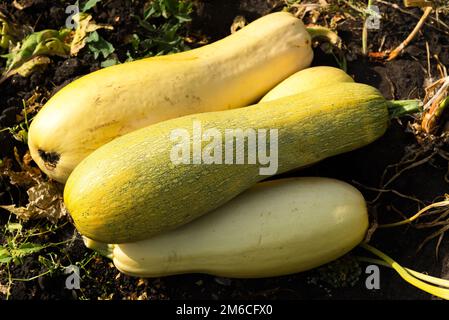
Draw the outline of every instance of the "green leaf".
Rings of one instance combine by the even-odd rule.
[[[17,248],[12,250],[12,255],[15,257],[21,257],[38,252],[46,247],[44,246],[39,244],[31,243],[27,242],[22,244]]]
[[[128,57],[146,57],[179,52],[184,51],[189,49],[185,42],[183,35],[186,33],[185,24],[191,20],[191,14],[193,11],[193,5],[191,0],[152,0],[147,7],[142,18],[135,16],[138,21],[140,28],[137,33],[133,35],[127,44],[131,44],[132,50]]]
[[[86,42],[88,43],[93,42],[98,42],[99,40],[99,35],[97,31],[93,31],[95,32],[91,32],[86,38]]]
[[[98,34],[98,32],[94,31],[87,37],[86,42],[88,43],[88,47],[90,51],[94,54],[94,58],[97,59],[100,55],[101,54],[105,60],[111,54],[115,51],[115,49],[111,43],[107,41]]]
[[[12,259],[12,258],[9,252],[6,248],[0,247],[0,264],[5,263],[5,264],[10,262]]]
[[[19,72],[19,68],[28,62],[38,57],[56,56],[67,57],[70,53],[70,46],[66,43],[69,30],[65,29],[58,30],[47,29],[30,34],[13,48],[8,55],[1,56],[7,58],[6,67],[2,75],[7,78]],[[35,70],[26,65],[24,71],[28,72],[27,76]]]
[[[154,4],[148,8],[144,13],[144,20],[146,20],[153,17],[157,17],[158,13],[158,10]],[[159,15],[160,17],[160,12]]]
[[[10,223],[8,224],[7,225],[7,230],[11,232],[17,231],[21,231],[22,229],[22,225],[19,223]]]
[[[112,59],[108,59],[102,62],[101,63],[101,67],[104,68],[112,66],[117,64],[120,62],[115,58],[110,58]]]
[[[191,18],[187,15],[185,15],[177,14],[173,16],[176,18],[181,22],[187,22],[191,21]]]
[[[191,1],[167,0],[153,0],[149,6],[144,13],[143,20],[147,20],[151,18],[157,18],[162,17],[166,19],[173,17],[182,23],[191,20],[190,15],[192,11],[192,5]]]
[[[101,2],[101,0],[88,0],[88,1],[84,3],[83,7],[81,9],[82,12],[85,12],[90,9],[96,6],[97,3]]]
[[[135,34],[132,34],[130,41],[130,43],[133,49],[136,51],[138,50],[140,42],[141,41],[138,35],[139,34],[133,33]]]
[[[134,59],[129,51],[128,50],[126,54],[127,56],[127,60],[126,58],[125,62],[129,62],[134,61]],[[1,162],[0,163],[1,166]],[[0,160],[1,161],[1,158]]]

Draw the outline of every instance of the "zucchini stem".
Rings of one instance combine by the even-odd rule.
[[[307,26],[306,29],[310,35],[312,40],[312,43],[317,42],[322,42],[326,43],[327,42],[331,44],[332,46],[328,46],[323,50],[328,54],[332,54],[334,58],[338,64],[341,69],[347,72],[347,62],[345,57],[340,50],[335,55],[333,46],[339,48],[337,49],[341,49],[342,44],[342,40],[336,33],[329,29],[321,26]]]
[[[440,281],[444,279],[424,277],[426,275],[415,276],[407,269],[403,267],[391,258],[382,252],[366,243],[363,243],[359,246],[369,251],[383,260],[387,264],[397,272],[402,278],[410,284],[426,292],[443,299],[449,300],[449,289],[447,289],[448,283],[445,281]],[[438,283],[438,286],[430,284],[424,281],[432,283]]]
[[[96,241],[83,236],[83,241],[86,247],[93,250],[97,252],[101,255],[106,257],[110,259],[113,259],[113,255],[114,245],[112,244],[108,244]]]
[[[412,275],[420,280],[431,283],[438,286],[444,287],[449,289],[449,280],[444,279],[432,276],[418,272],[408,268],[404,267],[404,269]],[[356,257],[358,261],[364,262],[372,264],[377,264],[385,267],[392,268],[388,263],[383,260],[378,259],[374,258],[364,257]]]
[[[339,48],[341,47],[341,40],[339,36],[336,33],[329,29],[321,26],[310,26],[306,28],[312,39],[312,41],[324,40]]]
[[[418,100],[392,100],[388,102],[388,108],[390,116],[390,119],[403,116],[405,115],[409,115],[422,112],[422,108],[423,104],[422,101]]]

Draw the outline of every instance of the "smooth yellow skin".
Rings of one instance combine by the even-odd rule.
[[[64,192],[64,200],[78,230],[84,235],[95,240],[107,243],[125,243],[144,239],[177,227],[217,208],[268,176],[260,174],[261,164],[183,164],[175,165],[169,157],[175,142],[169,138],[174,129],[186,129],[190,134],[190,142],[192,151],[192,123],[199,121],[204,131],[214,128],[224,136],[226,129],[278,129],[278,174],[315,163],[328,157],[359,148],[372,142],[384,134],[389,124],[387,102],[377,89],[367,85],[354,83],[339,83],[322,89],[304,92],[297,95],[238,109],[191,115],[158,123],[120,137],[98,149],[84,160],[73,172],[67,182]],[[203,148],[210,143],[203,141]],[[225,142],[223,138],[222,151]]]
[[[363,197],[359,191],[345,182],[326,178],[291,178],[260,183],[235,198],[220,208],[194,221],[175,230],[139,242],[108,246],[86,239],[85,242],[88,247],[102,251],[109,250],[109,255],[118,269],[128,275],[143,277],[157,277],[183,273],[205,273],[218,276],[248,278],[278,276],[300,272],[314,268],[338,258],[348,252],[362,241],[368,227],[368,217],[366,205]]]
[[[50,178],[63,183],[78,163],[97,148],[117,137],[148,125],[189,114],[230,109],[246,106],[256,101],[277,84],[290,75],[309,66],[313,57],[310,36],[301,21],[287,12],[278,12],[260,18],[234,34],[212,44],[186,52],[165,56],[148,58],[103,69],[87,75],[69,84],[52,97],[34,119],[29,130],[29,146],[32,158]],[[60,159],[54,163],[43,160],[38,150],[57,155]]]
[[[268,92],[259,102],[265,102],[274,100],[306,91],[334,84],[334,83],[349,82],[355,82],[352,78],[342,70],[338,68],[326,66],[316,66],[318,67],[313,67],[302,70],[290,76]]]

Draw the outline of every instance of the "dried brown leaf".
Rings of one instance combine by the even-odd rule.
[[[11,161],[12,160],[8,159],[4,161],[3,160],[4,165],[0,171],[0,175],[4,176],[9,178],[10,182],[11,185],[15,185],[21,187],[28,187],[32,185],[36,182],[35,178],[36,178],[34,175],[29,172],[25,171],[15,172],[17,171],[12,170],[11,165]]]
[[[14,0],[12,4],[15,8],[19,10],[23,10],[30,7],[34,4],[34,0]]]
[[[33,91],[32,95],[25,101],[25,107],[26,108],[22,109],[21,113],[16,115],[16,122],[18,123],[23,122],[26,118],[26,116],[29,120],[31,117],[30,115],[36,114],[39,109],[41,109],[44,103],[44,99],[46,95],[46,93],[43,94],[39,89],[38,87],[37,89]]]
[[[331,19],[329,25],[331,29],[337,29],[339,23],[347,19],[345,15],[340,13],[336,13]]]
[[[240,29],[244,27],[247,23],[246,18],[240,15],[235,17],[230,29],[231,33],[232,34],[236,32]]]
[[[0,283],[0,294],[2,294],[6,296],[9,295],[10,290],[10,286],[6,285],[4,285]]]
[[[2,162],[2,166],[0,166],[0,175],[9,178],[11,184],[20,187],[30,187],[38,183],[42,178],[42,173],[38,168],[31,166],[32,159],[28,151],[21,160],[17,154],[17,150],[15,149],[16,156],[16,160],[19,164],[22,170],[20,171],[14,171],[12,167],[13,167],[13,161],[10,159],[4,159]]]
[[[64,205],[63,200],[62,193],[59,187],[53,183],[49,182],[40,182],[40,183],[28,189],[27,192],[29,198],[29,202],[26,207],[15,207],[14,205],[4,206],[0,206],[2,208],[14,214],[19,218],[26,221],[32,219],[46,218],[52,222],[56,222],[68,213]]]
[[[68,214],[63,202],[62,186],[54,182],[49,181],[45,181],[41,172],[38,168],[31,166],[32,159],[28,151],[21,160],[17,154],[16,159],[20,166],[21,171],[13,171],[12,159],[5,159],[0,169],[0,175],[9,178],[11,184],[27,189],[29,203],[24,207],[17,207],[13,205],[0,206],[2,208],[16,215],[21,219],[26,220],[32,219],[45,218],[53,222]]]
[[[27,77],[37,70],[38,69],[42,69],[46,67],[51,61],[48,57],[44,56],[37,56],[24,63],[19,67],[13,70],[7,76],[11,76],[15,74],[18,74],[23,77]]]
[[[95,31],[99,29],[107,29],[112,30],[113,28],[112,26],[103,24],[96,24],[91,15],[86,13],[79,13],[73,17],[77,24],[77,27],[73,34],[73,38],[70,47],[70,55],[77,55],[79,51],[85,47],[86,43],[86,38],[88,34]]]

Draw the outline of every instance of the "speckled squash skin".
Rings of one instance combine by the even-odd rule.
[[[255,102],[277,84],[290,75],[309,66],[313,57],[311,38],[301,20],[286,12],[279,12],[264,16],[232,35],[206,46],[181,53],[164,56],[147,58],[106,68],[81,77],[60,90],[49,100],[31,123],[28,142],[32,158],[49,177],[64,184],[74,167],[95,149],[119,136],[154,123],[190,114],[243,107]]]
[[[204,130],[214,128],[223,133],[227,128],[278,129],[278,174],[309,165],[329,157],[365,146],[382,136],[386,130],[389,122],[387,102],[377,89],[367,85],[354,83],[341,83],[321,89],[309,91],[288,97],[239,109],[191,115],[155,124],[118,138],[95,151],[76,168],[67,182],[64,193],[64,200],[78,230],[87,237],[106,243],[120,243],[141,240],[182,225],[222,205],[267,176],[259,173],[260,164],[229,165],[221,164],[172,164],[170,153],[174,143],[169,137],[173,129],[183,128],[192,133],[193,121],[200,121]]]
[[[85,238],[85,245],[110,257],[119,270],[129,275],[143,277],[157,277],[183,273],[206,273],[218,276],[246,278],[278,276],[305,271],[329,262],[340,257],[359,244],[364,238],[368,225],[368,215],[365,201],[359,190],[344,182],[327,178],[306,177],[284,179],[259,183],[216,210],[192,222],[174,230],[155,236],[147,240],[116,245],[106,245]]]

